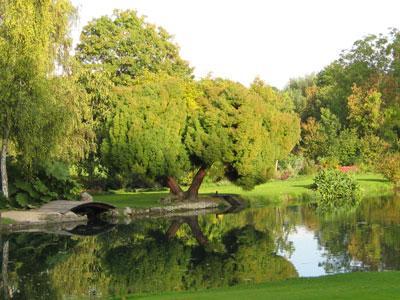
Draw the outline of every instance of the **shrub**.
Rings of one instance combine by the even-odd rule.
[[[373,170],[378,165],[382,158],[384,154],[387,150],[389,148],[389,144],[375,135],[367,135],[361,139],[360,144],[360,156],[361,160],[365,165],[368,170]]]
[[[357,206],[361,199],[361,194],[359,185],[353,177],[346,173],[344,173],[334,169],[323,169],[318,173],[314,179],[314,183],[316,187],[317,195],[317,202],[318,210],[324,212],[342,208],[351,208]]]
[[[48,163],[38,166],[35,174],[31,174],[30,176],[26,176],[25,169],[15,162],[11,162],[9,169],[11,181],[9,183],[9,191],[10,201],[2,201],[10,206],[23,208],[30,207],[35,207],[52,200],[63,199],[63,200],[76,199],[80,191],[80,187],[75,180],[72,179],[69,173],[69,169],[65,164],[56,162],[52,163]]]
[[[394,153],[388,154],[384,156],[379,165],[379,171],[388,179],[392,182],[394,183],[397,188],[400,187],[400,153],[398,152],[399,153]]]

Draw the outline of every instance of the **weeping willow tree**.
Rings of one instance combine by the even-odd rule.
[[[3,0],[0,5],[0,120],[2,144],[1,153],[1,166],[2,188],[3,196],[9,198],[6,159],[11,145],[21,161],[29,165],[35,160],[52,156],[63,155],[70,151],[59,144],[73,145],[75,154],[81,154],[83,150],[78,148],[87,144],[71,143],[71,140],[79,139],[84,140],[83,136],[87,134],[87,130],[81,127],[82,113],[86,113],[84,108],[79,106],[83,103],[84,96],[75,86],[73,77],[66,72],[71,41],[69,34],[69,29],[75,17],[75,10],[69,0]]]

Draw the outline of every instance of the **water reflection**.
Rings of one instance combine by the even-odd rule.
[[[95,236],[74,236],[45,233],[17,233],[2,236],[2,294],[4,298],[24,299],[103,298],[111,296],[121,296],[133,293],[158,292],[177,290],[192,290],[233,285],[240,283],[280,280],[298,276],[312,276],[357,270],[375,270],[400,269],[400,199],[386,199],[365,200],[356,211],[346,214],[320,217],[308,206],[288,206],[248,209],[238,214],[212,215],[166,219],[139,220],[127,225],[119,225]],[[68,232],[83,234],[82,227]],[[100,227],[94,227],[92,233],[98,233]]]
[[[174,237],[179,229],[183,224],[187,224],[189,227],[193,236],[194,236],[199,245],[203,245],[204,246],[208,244],[208,240],[201,230],[198,220],[198,216],[191,216],[189,217],[185,217],[173,219],[172,222],[167,231],[166,234],[167,239],[170,240]]]

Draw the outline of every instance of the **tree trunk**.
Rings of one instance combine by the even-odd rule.
[[[189,200],[196,200],[198,196],[198,192],[201,185],[205,176],[206,176],[206,169],[205,167],[201,167],[198,171],[194,178],[190,187],[186,193]]]
[[[205,245],[208,243],[208,240],[204,235],[201,230],[200,226],[198,222],[198,217],[196,216],[192,217],[189,217],[186,221],[186,222],[189,226],[190,227],[193,234],[199,244],[204,246]]]
[[[198,197],[198,192],[201,185],[205,176],[206,176],[206,167],[201,167],[198,171],[193,180],[190,187],[189,188],[186,192],[184,192],[177,182],[174,177],[169,176],[166,178],[166,182],[168,186],[170,189],[170,193],[178,198],[178,200],[187,200],[196,201]]]
[[[182,224],[183,223],[182,220],[174,220],[169,227],[166,233],[166,236],[168,240],[172,239],[176,234],[176,233]]]
[[[204,246],[208,243],[208,239],[206,237],[202,232],[200,226],[198,222],[198,217],[196,216],[192,216],[194,217],[186,217],[181,219],[173,220],[166,233],[166,236],[168,240],[172,239],[176,234],[181,225],[185,223],[188,224],[191,230],[193,235],[199,244]]]
[[[9,251],[9,241],[7,240],[4,244],[3,248],[2,259],[2,275],[3,283],[4,295],[4,299],[9,299],[9,295],[8,276],[8,271]]]
[[[171,194],[175,195],[181,198],[183,198],[184,194],[183,190],[181,188],[177,182],[176,182],[175,178],[169,176],[168,178],[167,176],[167,184],[170,189]]]
[[[8,133],[5,129],[3,136],[3,140],[1,152],[0,165],[1,180],[2,188],[2,192],[5,198],[9,199],[8,184],[8,179],[6,162],[8,147]]]

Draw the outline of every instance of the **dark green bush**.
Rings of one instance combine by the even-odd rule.
[[[69,168],[65,164],[57,162],[43,164],[35,168],[35,173],[28,176],[26,170],[16,162],[11,162],[9,168],[9,197],[8,206],[22,208],[39,206],[50,201],[60,199],[66,200],[76,199],[80,191],[80,187],[76,181],[72,179],[69,173]],[[2,202],[4,204],[4,198]]]
[[[319,211],[324,212],[330,212],[339,209],[356,207],[359,203],[361,199],[361,193],[359,185],[353,177],[336,169],[323,169],[318,173],[314,179],[314,183],[317,191],[317,206]]]

